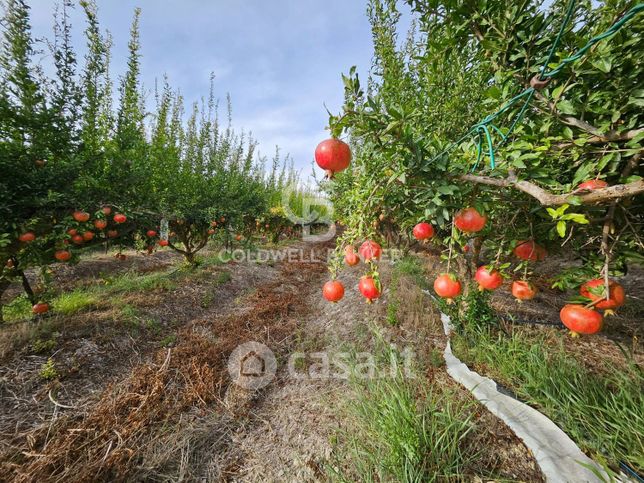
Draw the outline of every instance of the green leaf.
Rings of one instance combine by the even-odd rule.
[[[556,226],[557,231],[559,235],[561,238],[565,237],[566,231],[566,225],[565,221],[559,221]]]
[[[562,100],[557,103],[557,109],[563,114],[573,115],[576,113],[575,109],[570,101],[566,100]]]
[[[609,73],[612,67],[612,62],[607,58],[601,58],[591,62],[593,63],[591,64],[604,73]]]

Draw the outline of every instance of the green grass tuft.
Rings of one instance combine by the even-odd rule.
[[[644,377],[640,368],[632,364],[627,371],[614,370],[604,374],[591,373],[588,369],[565,352],[562,344],[554,345],[539,337],[530,339],[517,333],[507,336],[497,331],[472,331],[452,337],[455,353],[465,362],[475,362],[485,366],[489,375],[515,391],[518,396],[539,409],[556,423],[584,450],[598,461],[617,470],[620,461],[625,461],[640,472],[644,471],[644,412]]]
[[[4,321],[8,323],[28,319],[32,316],[32,305],[26,295],[21,295],[12,300],[9,304],[2,306],[1,309],[3,312]]]
[[[81,289],[78,289],[71,292],[62,294],[55,298],[51,305],[55,311],[64,315],[71,315],[92,307],[95,306],[98,300],[96,296]]]
[[[173,290],[178,286],[175,279],[175,272],[168,273],[166,272],[157,272],[143,275],[133,273],[126,273],[110,279],[106,279],[106,291],[111,293],[124,292],[133,292],[157,290],[164,290],[168,291]]]
[[[458,401],[450,391],[425,386],[414,379],[405,377],[401,370],[396,377],[368,379],[353,378],[350,383],[355,395],[347,406],[345,430],[338,433],[335,444],[339,446],[338,456],[343,462],[334,466],[345,469],[329,469],[332,479],[340,481],[354,481],[357,476],[363,481],[399,481],[403,482],[444,481],[457,478],[468,467],[472,465],[476,457],[468,446],[467,438],[474,425],[470,418],[473,413],[466,403]],[[376,353],[377,360],[388,360],[392,355],[400,360],[399,355],[390,346]]]

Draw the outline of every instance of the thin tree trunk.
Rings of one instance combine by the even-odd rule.
[[[18,274],[20,275],[22,283],[23,288],[29,300],[32,304],[33,305],[37,303],[37,299],[23,270],[18,270]]]

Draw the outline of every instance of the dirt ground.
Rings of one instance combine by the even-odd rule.
[[[402,325],[393,329],[384,322],[388,290],[376,304],[366,305],[356,289],[361,267],[346,270],[340,277],[348,289],[344,300],[336,305],[323,302],[319,289],[327,277],[324,257],[329,246],[297,243],[289,248],[315,253],[316,264],[291,260],[272,263],[229,263],[209,267],[170,290],[157,289],[140,294],[123,294],[123,302],[135,305],[144,316],[158,322],[154,330],[127,331],[114,320],[114,310],[102,307],[51,322],[59,333],[54,353],[35,353],[29,344],[6,355],[0,369],[0,481],[326,481],[329,468],[338,464],[333,440],[343,426],[342,407],[351,403],[346,380],[289,377],[284,363],[293,352],[337,351],[348,344],[367,349],[373,344],[372,327],[377,325],[391,343],[412,345],[419,355],[442,349],[444,342],[436,312],[416,286],[409,284]],[[541,476],[531,455],[517,438],[499,421],[482,408],[476,413],[475,445],[485,448],[482,469],[511,480],[541,481]],[[129,271],[140,273],[169,269],[180,260],[168,251],[148,256],[130,253],[125,263],[106,255],[94,256],[76,266],[62,266],[54,272],[55,283],[62,291],[96,283],[105,275]],[[267,344],[280,362],[276,379],[263,391],[244,390],[231,383],[226,368],[227,357],[239,343],[252,340]],[[461,399],[471,396],[452,382],[441,367],[432,367],[425,376],[428,384],[452,386]],[[40,369],[50,356],[55,362],[60,376],[48,382],[39,377]],[[385,287],[389,282],[391,267],[383,262],[381,270]],[[231,274],[226,284],[212,283],[223,270]],[[481,471],[472,468],[472,478]]]
[[[348,429],[342,418],[343,407],[351,403],[351,392],[346,380],[307,378],[305,368],[297,372],[305,377],[290,378],[286,367],[278,372],[276,381],[268,388],[261,405],[254,408],[251,418],[232,433],[232,443],[222,457],[229,469],[224,478],[239,482],[273,481],[313,482],[327,480],[330,468],[351,474],[351,469],[343,464],[332,443],[340,430]],[[433,351],[443,351],[446,340],[436,311],[417,285],[409,282],[403,297],[405,307],[400,327],[387,326],[384,320],[388,295],[387,289],[380,300],[371,305],[366,304],[357,290],[358,279],[362,274],[359,266],[343,271],[340,279],[348,290],[340,303],[330,304],[322,300],[318,293],[309,294],[307,303],[313,310],[302,321],[302,338],[298,339],[294,350],[308,353],[322,351],[332,354],[355,344],[362,350],[373,349],[374,337],[371,331],[374,326],[380,328],[382,337],[401,348],[410,346],[423,360]],[[483,471],[514,481],[542,482],[542,476],[532,456],[522,443],[504,424],[480,405],[474,416],[476,428],[471,437],[471,444],[482,451],[479,467],[471,469],[472,474],[462,476],[466,481],[475,481]],[[449,378],[444,368],[430,367],[427,373],[419,375],[428,383],[450,388],[458,398],[473,402],[469,393]],[[385,287],[390,283],[391,265],[381,263],[380,272]],[[356,481],[365,475],[353,475]],[[421,365],[428,368],[426,359]]]

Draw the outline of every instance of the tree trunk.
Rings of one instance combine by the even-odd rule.
[[[37,303],[37,299],[23,270],[18,270],[17,274],[18,273],[21,278],[23,288],[28,298],[32,305],[34,305]]]

